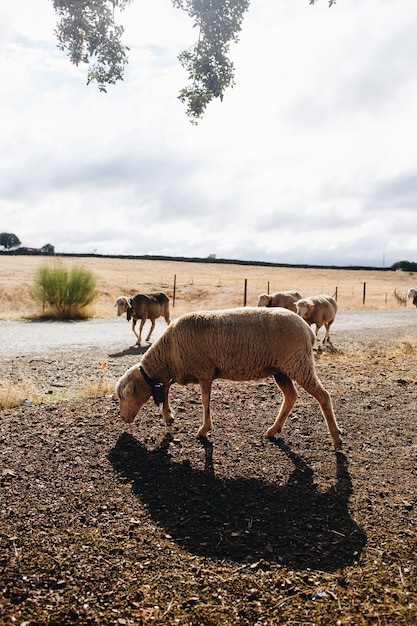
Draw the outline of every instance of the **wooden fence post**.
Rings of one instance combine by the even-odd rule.
[[[244,302],[243,306],[246,306],[247,298],[247,279],[245,279],[244,288]]]
[[[364,281],[363,286],[363,305],[365,305],[366,295],[366,284]]]
[[[173,309],[175,306],[176,289],[176,273],[174,276],[173,294],[173,305],[172,303]]]

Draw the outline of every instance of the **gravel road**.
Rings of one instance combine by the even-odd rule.
[[[136,340],[131,329],[132,324],[120,319],[95,319],[82,321],[0,321],[0,358],[11,358],[21,356],[45,356],[57,351],[73,353],[96,348],[99,353],[106,353],[113,351],[125,350],[133,346]],[[166,327],[165,320],[157,320],[152,339],[155,340],[163,331]],[[146,324],[144,330],[148,333],[148,324]],[[143,345],[147,345],[145,341],[141,341]]]
[[[121,351],[133,346],[135,342],[131,327],[124,319],[95,319],[84,321],[47,322],[23,321],[0,321],[0,358],[12,358],[20,356],[43,356],[58,352],[75,352],[96,348],[98,352]],[[334,343],[349,336],[353,339],[365,338],[368,333],[379,328],[384,330],[384,334],[391,331],[396,335],[400,329],[407,335],[417,333],[417,312],[413,309],[398,309],[383,311],[340,311],[333,325],[331,336]],[[161,318],[156,323],[152,337],[153,341],[166,329],[165,321]],[[148,329],[147,323],[144,330]]]
[[[84,321],[46,322],[32,321],[0,321],[0,358],[11,358],[25,356],[44,356],[57,351],[72,353],[85,350],[96,349],[98,356],[113,352],[124,351],[133,346],[135,342],[130,323],[126,323],[126,319],[96,319]],[[417,312],[413,309],[395,310],[372,310],[339,312],[333,326],[331,335],[333,343],[337,343],[338,339],[345,340],[349,337],[356,340],[365,339],[368,333],[380,328],[385,335],[414,335],[417,331]],[[164,319],[157,320],[152,340],[156,339],[166,328]],[[144,330],[148,330],[148,322]]]

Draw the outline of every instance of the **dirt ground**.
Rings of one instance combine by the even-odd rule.
[[[278,410],[281,397],[271,380],[243,383],[215,382],[212,403],[214,429],[209,441],[200,442],[194,437],[202,416],[198,387],[174,387],[171,392],[176,421],[171,433],[166,433],[157,407],[149,403],[130,427],[120,422],[117,403],[111,395],[8,409],[0,411],[0,623],[7,625],[129,625],[158,624],[195,626],[344,625],[411,625],[417,623],[417,445],[416,440],[417,336],[392,332],[338,333],[333,349],[317,350],[317,365],[320,378],[332,396],[338,420],[345,434],[341,452],[334,453],[318,404],[302,391],[281,438],[269,442],[262,435]],[[57,350],[50,359],[14,360],[4,364],[16,385],[28,373],[45,381],[46,388],[75,384],[92,375],[98,355],[92,347],[76,354]],[[108,354],[110,375],[118,376],[141,357],[136,348]]]

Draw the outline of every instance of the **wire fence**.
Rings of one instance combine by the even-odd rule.
[[[204,308],[225,308],[237,306],[256,306],[260,293],[272,294],[276,291],[274,283],[268,280],[263,286],[258,280],[243,278],[239,280],[228,280],[213,277],[209,280],[207,276],[203,284],[199,285],[192,277],[183,281],[175,274],[171,280],[161,279],[161,286],[170,294],[172,301],[172,307],[182,307],[187,303],[189,308],[194,309],[204,304]],[[340,308],[350,309],[365,308],[395,308],[413,306],[407,298],[407,291],[396,287],[385,290],[381,290],[381,285],[367,282],[358,282],[353,285],[350,281],[341,285],[332,285],[325,283],[309,285],[309,289],[294,287],[290,285],[280,290],[284,291],[297,289],[304,297],[321,294],[327,294],[334,297]]]

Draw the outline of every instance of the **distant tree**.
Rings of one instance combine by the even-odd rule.
[[[187,72],[190,83],[180,91],[179,99],[187,105],[187,114],[194,124],[203,116],[207,106],[214,97],[222,99],[226,89],[234,85],[234,66],[228,57],[230,44],[237,41],[244,15],[249,8],[250,0],[171,0],[173,6],[186,12],[192,20],[198,34],[198,39],[194,46],[180,53],[178,59]],[[106,85],[114,84],[119,80],[123,80],[124,70],[128,60],[128,47],[122,43],[124,28],[115,22],[115,7],[123,11],[134,0],[51,0],[59,21],[55,32],[57,36],[60,50],[66,51],[71,61],[76,65],[94,60],[87,73],[87,84],[96,80],[100,91],[106,92]],[[335,0],[328,0],[329,6],[335,5]],[[316,0],[309,0],[309,4],[315,4]]]
[[[55,249],[53,245],[48,243],[41,247],[41,250],[42,254],[49,255],[54,255],[55,253]]]
[[[6,250],[10,250],[14,248],[16,248],[21,245],[21,241],[19,239],[15,234],[11,233],[0,233],[0,246],[1,246]]]
[[[404,260],[405,261],[400,261],[393,264],[390,269],[394,271],[399,270],[401,270],[411,272],[417,272],[417,262],[411,262]]]

